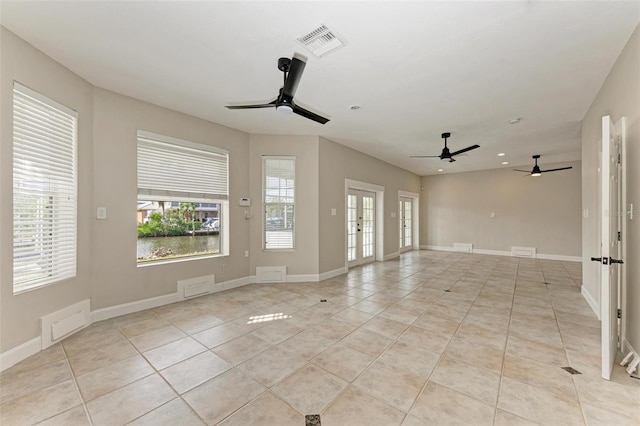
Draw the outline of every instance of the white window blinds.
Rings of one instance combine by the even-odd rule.
[[[263,225],[264,233],[264,249],[294,249],[295,209],[295,157],[279,157],[263,156],[263,165],[264,221]]]
[[[77,113],[70,109],[18,83],[14,83],[13,94],[13,289],[15,293],[35,288],[76,276],[77,230]]]
[[[138,131],[137,156],[138,200],[158,201],[205,202],[211,200],[224,200],[228,198],[228,155],[227,151],[206,145],[202,145],[141,131]]]

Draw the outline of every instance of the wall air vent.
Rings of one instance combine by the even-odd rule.
[[[340,36],[334,31],[330,29],[322,23],[319,27],[304,35],[297,38],[297,41],[310,51],[317,57],[322,57],[343,47],[347,44],[346,40]]]

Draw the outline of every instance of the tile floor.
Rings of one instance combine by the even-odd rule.
[[[416,250],[396,260],[353,268],[349,274],[319,283],[293,283],[252,285],[97,323],[0,374],[0,423],[4,425],[243,425],[305,425],[305,415],[320,414],[322,425],[516,425],[539,424],[640,425],[640,381],[629,378],[619,366],[610,383],[599,379],[599,322],[580,294],[580,264],[575,263]],[[560,368],[570,366],[583,373],[574,376]]]

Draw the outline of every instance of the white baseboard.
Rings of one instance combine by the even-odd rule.
[[[491,250],[485,249],[480,249],[474,248],[473,251],[474,254],[483,254],[488,255],[503,256],[507,256],[511,257],[512,255],[510,251]]]
[[[239,287],[253,283],[255,276],[250,276],[248,277],[244,277],[227,281],[216,283],[211,293],[214,293],[231,289]]]
[[[36,337],[24,343],[1,354],[0,355],[0,371],[3,371],[11,367],[21,361],[39,352],[42,348],[41,337]]]
[[[457,251],[452,247],[442,246],[424,245],[425,246],[420,245],[421,249],[433,250],[438,251],[450,251],[452,252]]]
[[[632,346],[626,338],[624,338],[622,344],[622,348],[623,355],[626,355],[626,353],[631,352],[633,352],[636,356],[640,356],[638,353]],[[626,349],[629,352],[625,352],[625,347]]]
[[[400,256],[400,252],[395,252],[388,254],[384,256],[384,261],[387,261],[396,258]]]
[[[286,278],[286,282],[318,282],[319,280],[319,274],[299,274],[297,275],[287,275]]]
[[[596,315],[599,320],[601,319],[600,316],[600,309],[599,305],[596,301],[588,291],[584,285],[582,285],[581,288],[581,293],[584,298],[587,302]]]
[[[329,271],[319,274],[319,281],[322,281],[330,279],[347,273],[347,269],[346,267],[342,267],[331,271]]]
[[[582,257],[580,256],[555,255],[553,254],[542,254],[538,253],[536,257],[539,259],[550,260],[566,261],[577,262],[582,262]]]
[[[149,309],[184,300],[175,293],[169,294],[150,298],[99,309],[91,312],[91,323],[92,323],[144,310]]]

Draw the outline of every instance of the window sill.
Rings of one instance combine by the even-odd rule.
[[[289,253],[294,252],[297,250],[293,249],[262,249],[263,252],[268,253]]]
[[[196,261],[201,260],[211,259],[224,257],[228,257],[228,254],[213,254],[211,255],[197,256],[180,258],[164,260],[150,261],[139,263],[136,264],[137,268],[144,268],[153,266],[180,263]]]

